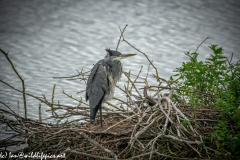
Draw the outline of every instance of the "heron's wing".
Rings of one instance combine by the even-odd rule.
[[[102,60],[101,60],[97,63],[96,63],[92,69],[88,79],[86,91],[86,102],[89,98],[90,107],[93,108],[95,108],[103,98],[108,88],[109,83],[108,80],[108,75],[106,69],[104,65],[104,61]]]

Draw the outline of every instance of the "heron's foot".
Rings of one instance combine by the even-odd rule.
[[[94,120],[90,120],[90,124],[93,125],[98,125],[98,121]]]
[[[98,128],[103,130],[103,122],[102,124],[101,120],[97,119],[93,120],[90,120],[88,123],[89,127],[92,126],[90,127]]]
[[[94,120],[96,121],[92,123],[94,123],[94,125],[98,125],[102,130],[103,128],[103,122],[100,118],[100,120]]]

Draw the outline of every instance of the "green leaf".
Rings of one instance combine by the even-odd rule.
[[[219,55],[218,58],[221,59],[227,59],[227,57],[225,56]]]

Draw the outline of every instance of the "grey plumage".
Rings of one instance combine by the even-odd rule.
[[[121,59],[129,57],[134,55],[136,54],[121,54],[120,52],[108,49],[106,49],[107,53],[104,59],[98,61],[91,70],[89,77],[87,82],[86,93],[85,97],[87,102],[89,99],[90,111],[90,120],[92,121],[94,120],[99,109],[101,109],[101,105],[112,98],[113,96],[116,84],[120,79],[122,74],[122,66]]]

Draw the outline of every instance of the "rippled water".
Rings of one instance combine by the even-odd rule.
[[[201,0],[197,1],[185,0],[178,1],[160,0],[146,1],[142,0],[136,1],[99,0],[86,1],[70,0],[66,1],[62,0],[35,1],[27,0],[16,1],[0,0],[0,48],[9,52],[9,56],[17,69],[25,81],[26,87],[26,91],[37,96],[45,95],[50,101],[52,87],[56,83],[55,100],[65,104],[76,105],[76,103],[62,94],[62,88],[66,92],[78,98],[81,97],[76,93],[85,88],[85,84],[78,81],[67,81],[63,79],[54,79],[51,77],[68,76],[77,74],[76,69],[85,71],[90,70],[94,63],[105,56],[105,47],[113,49],[116,47],[119,36],[119,25],[122,29],[127,23],[129,25],[125,32],[125,38],[135,46],[146,53],[159,70],[160,77],[167,78],[171,75],[173,70],[181,65],[182,61],[187,59],[183,52],[187,50],[195,50],[198,44],[207,37],[211,38],[205,42],[199,50],[201,59],[209,56],[209,50],[207,46],[211,44],[217,44],[223,47],[227,57],[234,53],[234,62],[240,58],[239,50],[240,42],[240,18],[237,16],[240,15],[240,2],[236,0],[213,0],[209,1]],[[138,53],[132,48],[125,43],[121,43],[119,47],[119,51],[125,53],[137,53],[138,55],[132,59],[123,60],[124,70],[127,71],[131,69],[132,73],[137,73],[141,65],[145,66],[142,71],[146,73],[148,63],[142,54]],[[5,81],[17,88],[21,90],[21,82],[13,71],[9,63],[4,56],[0,53],[0,79]],[[23,116],[23,110],[22,95],[0,83],[0,100],[8,105],[16,111],[17,109],[17,100],[20,100],[21,112]],[[28,109],[28,114],[30,118],[38,118],[37,114],[39,102],[33,98],[27,97]],[[42,105],[43,109],[44,116],[49,116],[44,111],[48,108]],[[118,91],[115,96],[120,96]],[[123,80],[120,84],[124,84]],[[0,107],[4,107],[1,103]]]

